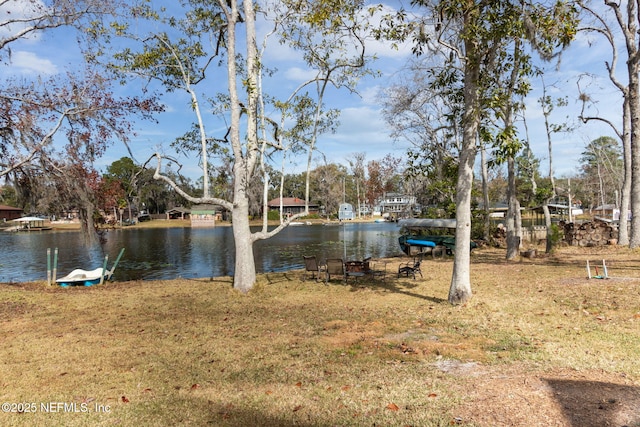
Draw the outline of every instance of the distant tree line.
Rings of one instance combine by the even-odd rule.
[[[179,195],[167,184],[153,178],[155,169],[136,164],[130,157],[124,157],[110,164],[103,174],[88,174],[83,178],[86,184],[81,192],[77,187],[72,193],[58,176],[38,167],[20,167],[7,176],[7,184],[0,188],[0,203],[22,208],[26,212],[61,217],[67,212],[77,210],[82,200],[94,201],[97,222],[103,221],[103,216],[124,210],[128,218],[141,211],[153,214],[163,214],[169,209],[179,206],[190,208],[192,203]],[[361,162],[347,166],[336,163],[320,165],[311,170],[310,202],[321,207],[327,216],[336,216],[341,202],[371,207],[388,192],[414,196],[423,208],[423,217],[452,217],[455,211],[455,185],[456,167],[453,162],[439,164],[437,168],[431,168],[405,156],[405,159],[388,154],[383,159],[366,161],[366,155],[356,156]],[[565,189],[559,200],[568,201],[567,192],[570,188],[573,203],[579,203],[586,212],[602,205],[619,205],[623,175],[621,146],[615,138],[601,137],[588,144],[580,160],[580,171],[573,176],[555,179],[559,188]],[[532,190],[530,176],[530,161],[525,153],[517,159],[518,198],[524,208],[533,208],[541,205],[540,194],[551,187],[550,181],[538,169],[539,161],[534,162],[537,193]],[[283,183],[283,196],[304,199],[306,172],[290,173],[283,176],[277,171],[272,172],[277,182],[269,188],[269,199],[278,199],[280,177]],[[494,204],[506,201],[507,178],[503,167],[495,167],[491,169],[489,183],[489,198]],[[224,168],[213,168],[210,193],[223,195],[231,190],[232,183]],[[252,183],[250,214],[254,219],[262,216],[262,181]],[[166,171],[168,175],[195,194],[202,192],[202,183],[185,177],[174,171]],[[482,198],[478,189],[474,191],[474,208],[477,213],[482,207]],[[482,237],[485,231],[477,228],[473,238]]]

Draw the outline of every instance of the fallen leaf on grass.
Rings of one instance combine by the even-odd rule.
[[[123,395],[121,398],[122,402],[125,403],[129,403],[130,401],[127,397]]]
[[[195,383],[191,385],[191,390],[194,390],[200,388],[200,385],[196,383]]]
[[[415,350],[404,343],[403,342],[400,346],[400,350],[405,354],[411,353],[412,354],[417,352]]]
[[[437,397],[437,394],[435,393],[431,393],[427,396],[430,398],[434,398]]]
[[[399,409],[399,407],[394,403],[389,403],[386,408],[393,411],[398,411]]]
[[[300,410],[301,408],[302,410],[302,405],[298,405],[293,408],[293,412],[296,412]]]

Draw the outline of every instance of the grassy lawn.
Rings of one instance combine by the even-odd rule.
[[[63,289],[38,283],[0,286],[0,402],[12,402],[23,413],[0,412],[0,425],[43,426],[123,425],[128,426],[210,425],[219,426],[536,426],[640,425],[640,258],[635,250],[606,248],[561,249],[553,256],[505,262],[504,250],[484,249],[472,254],[473,300],[460,308],[446,302],[453,260],[428,260],[423,267],[424,279],[399,278],[389,275],[384,283],[361,280],[355,283],[302,281],[301,271],[261,275],[255,289],[246,296],[233,291],[230,278],[112,283],[101,286]],[[606,260],[610,280],[586,279],[585,260],[600,264]],[[390,260],[388,271],[395,271],[400,260]]]

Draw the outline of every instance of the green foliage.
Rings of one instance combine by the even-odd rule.
[[[557,224],[552,224],[548,234],[547,237],[550,241],[552,251],[556,248],[563,238],[563,234],[560,228]]]
[[[624,176],[624,165],[621,145],[618,139],[606,136],[602,136],[590,142],[586,147],[582,154],[580,161],[584,186],[583,202],[590,202],[598,205],[604,203],[616,203],[615,192],[621,193]]]
[[[597,168],[598,164],[609,168],[613,170],[620,170],[622,165],[622,151],[620,142],[616,139],[608,136],[602,136],[590,142],[582,153],[580,160],[584,171],[587,173]]]
[[[422,212],[422,217],[427,218],[450,218],[451,214],[449,210],[440,208],[433,206],[429,206],[427,207],[423,207]]]
[[[17,193],[14,187],[5,185],[5,186],[0,187],[0,204],[17,207],[18,206]]]
[[[477,209],[477,205],[473,205],[471,213],[472,218],[471,221],[471,239],[483,239],[485,235],[485,216],[488,215],[488,211]],[[495,227],[494,225],[490,227]]]
[[[280,215],[279,211],[275,210],[270,210],[267,212],[267,216],[268,220],[280,220]]]

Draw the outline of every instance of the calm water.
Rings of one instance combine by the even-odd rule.
[[[231,226],[204,229],[180,228],[110,230],[106,235],[107,240],[100,250],[89,251],[81,243],[82,238],[79,232],[44,232],[20,233],[0,232],[0,247],[4,248],[0,257],[0,282],[19,282],[39,280],[46,280],[47,268],[47,249],[58,248],[58,278],[76,268],[93,269],[102,266],[104,255],[109,255],[109,269],[123,247],[125,252],[115,271],[114,280],[193,278],[232,275],[234,270],[234,246]],[[393,223],[355,223],[342,226],[295,226],[287,228],[271,239],[258,242],[253,246],[258,273],[303,268],[302,255],[315,255],[322,260],[329,258],[360,259],[367,257],[386,257],[401,254],[398,243],[399,227]]]

